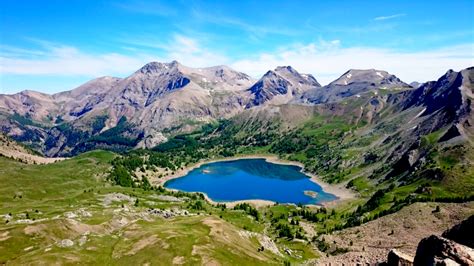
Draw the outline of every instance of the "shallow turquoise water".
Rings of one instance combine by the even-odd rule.
[[[213,200],[218,202],[255,199],[269,200],[281,203],[289,203],[316,204],[337,199],[335,195],[324,192],[320,186],[314,182],[310,181],[310,177],[301,172],[301,168],[297,166],[276,164],[267,162],[265,159],[237,159],[239,160],[209,163],[193,170],[183,177],[167,181],[165,187],[188,192],[204,192]],[[317,193],[315,198],[305,195],[304,191],[313,191]]]

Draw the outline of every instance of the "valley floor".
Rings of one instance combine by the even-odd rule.
[[[322,222],[313,222],[292,214],[303,209],[293,205],[259,206],[257,216],[246,208],[242,209],[218,206],[205,202],[196,194],[191,194],[111,185],[106,179],[112,160],[116,155],[110,152],[94,151],[67,160],[45,165],[26,164],[0,156],[0,234],[0,265],[49,264],[78,264],[119,265],[128,264],[167,265],[261,265],[290,263],[299,264],[333,265],[338,264],[372,263],[385,259],[389,249],[396,248],[413,255],[414,249],[421,238],[431,234],[438,234],[474,213],[474,202],[460,203],[416,203],[405,207],[398,212],[355,227],[323,235],[317,242],[314,237],[322,230]],[[344,206],[354,207],[350,201],[337,205],[337,214],[317,214],[325,219],[337,219],[342,215]],[[337,249],[339,253],[317,251],[321,240],[333,249]],[[295,233],[294,238],[282,237],[282,229],[286,226]],[[310,207],[303,210],[316,212],[319,208]]]

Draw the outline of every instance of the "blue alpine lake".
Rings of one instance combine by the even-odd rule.
[[[268,200],[281,203],[308,204],[317,204],[338,199],[335,195],[324,192],[320,186],[310,180],[310,177],[301,172],[301,167],[292,165],[277,164],[268,162],[264,159],[236,159],[238,160],[208,163],[192,170],[185,176],[167,181],[164,187],[189,192],[202,192],[207,194],[210,199],[217,202],[223,202],[256,199]]]

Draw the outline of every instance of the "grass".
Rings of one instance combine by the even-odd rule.
[[[196,215],[165,219],[161,218],[145,219],[140,217],[150,208],[161,209],[188,209],[188,202],[166,202],[158,200],[153,196],[159,192],[113,186],[105,182],[105,173],[110,167],[109,162],[117,155],[103,151],[94,151],[57,163],[46,165],[27,165],[0,156],[0,199],[2,203],[0,207],[0,215],[12,214],[13,218],[2,217],[0,227],[0,263],[29,264],[40,262],[46,264],[73,264],[78,262],[88,264],[136,264],[169,265],[181,260],[185,265],[205,264],[217,262],[223,265],[257,265],[282,264],[284,260],[299,262],[315,256],[310,247],[291,241],[278,245],[282,253],[285,246],[292,246],[299,255],[280,257],[267,250],[258,252],[260,244],[255,237],[244,237],[238,232],[245,230],[260,233],[265,233],[266,221],[258,221],[242,212],[229,209],[222,210],[205,203],[205,210],[188,210]],[[110,193],[121,193],[139,199],[139,207],[134,207],[134,201],[113,202],[108,206],[103,206],[103,198]],[[65,212],[76,212],[80,208],[90,213],[91,217],[81,216],[71,219],[65,217]],[[58,242],[67,238],[74,242],[73,247],[59,247]],[[28,215],[32,223],[19,223],[18,220],[25,219]],[[79,245],[80,239],[86,237],[84,245]],[[286,207],[275,206],[275,210],[281,209],[283,211]],[[128,222],[122,225],[123,218]]]

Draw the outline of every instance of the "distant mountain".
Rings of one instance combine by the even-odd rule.
[[[217,66],[205,68],[191,68],[174,61],[169,63],[150,62],[126,78],[103,77],[92,80],[72,90],[51,95],[30,91],[26,91],[12,95],[0,95],[0,123],[4,132],[19,140],[32,144],[41,146],[44,153],[50,156],[74,152],[78,149],[88,149],[88,147],[75,147],[77,143],[120,126],[122,132],[114,132],[127,139],[127,144],[143,147],[152,147],[166,139],[162,132],[189,131],[201,124],[232,116],[256,105],[287,102],[295,95],[311,87],[320,85],[311,75],[300,74],[291,67],[279,67],[273,72],[275,76],[266,75],[257,83],[249,76],[225,66]],[[140,139],[137,144],[130,139]],[[284,84],[282,88],[278,87],[278,83]]]
[[[450,129],[441,140],[447,140],[457,136],[461,136],[466,139],[474,138],[474,118],[471,112],[474,106],[472,102],[474,85],[474,66],[458,72],[451,70],[448,71],[436,81],[431,81],[425,83],[415,90],[408,93],[406,98],[400,104],[403,110],[419,107],[423,108],[418,115],[420,117],[426,117],[430,122],[425,124],[425,130],[435,130],[446,126],[451,125]]]
[[[428,82],[416,89],[403,82],[395,76],[380,70],[350,70],[323,88],[314,77],[308,74],[301,74],[290,66],[279,67],[266,73],[257,82],[249,76],[225,66],[217,66],[205,68],[191,68],[174,61],[169,63],[150,62],[126,78],[103,77],[92,80],[72,90],[51,95],[30,91],[25,91],[12,95],[0,95],[0,129],[14,139],[24,143],[48,156],[66,156],[97,148],[120,150],[141,147],[152,148],[174,134],[191,131],[206,123],[239,116],[244,121],[251,119],[273,120],[268,117],[279,113],[284,109],[287,113],[277,119],[289,120],[293,124],[301,122],[316,113],[341,116],[352,123],[364,120],[369,123],[377,123],[381,111],[397,113],[426,107],[424,115],[437,113],[438,106],[445,106],[444,116],[432,123],[442,126],[466,118],[469,92],[472,81],[472,68],[457,72],[450,71],[438,81]],[[454,90],[460,86],[465,89]],[[468,119],[465,123],[474,122]]]
[[[412,81],[414,82],[409,83],[410,86],[416,89],[417,88],[421,86],[423,84],[416,81]]]
[[[297,101],[299,102],[317,104],[331,102],[336,102],[348,97],[355,96],[360,96],[360,94],[375,90],[391,90],[395,89],[402,90],[412,88],[395,76],[385,71],[377,70],[374,69],[364,70],[351,69],[334,81],[324,87],[318,88],[314,88],[305,92]]]
[[[247,105],[247,107],[257,106],[271,100],[280,103],[286,103],[296,95],[298,95],[312,88],[320,87],[321,86],[314,77],[308,74],[300,74],[290,66],[285,66],[283,67],[277,67],[274,71],[269,71],[251,87],[248,89],[252,94],[252,100]]]

